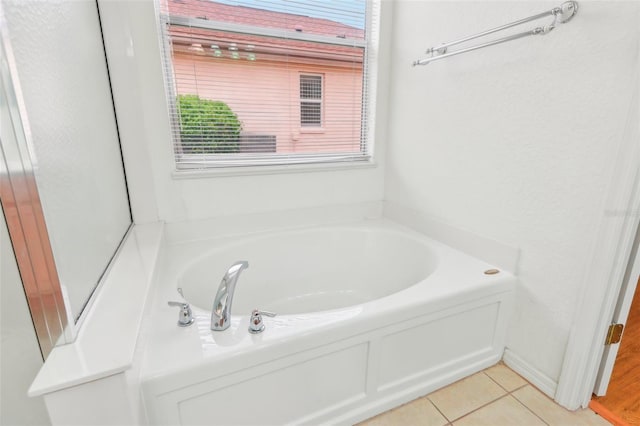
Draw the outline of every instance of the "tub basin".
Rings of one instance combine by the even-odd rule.
[[[365,303],[403,290],[414,285],[427,278],[437,267],[437,256],[435,251],[422,241],[412,238],[405,233],[376,229],[323,228],[239,239],[208,251],[186,268],[178,280],[178,286],[182,288],[185,297],[192,305],[210,311],[219,284],[229,266],[239,260],[248,260],[250,267],[240,275],[233,300],[233,313],[247,313],[256,308],[284,314],[305,313],[335,309]]]

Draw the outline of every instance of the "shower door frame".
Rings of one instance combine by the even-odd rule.
[[[124,242],[132,231],[134,224],[120,136],[114,102],[98,1],[94,4],[97,11],[111,102],[113,109],[118,146],[124,175],[125,194],[127,198],[129,223],[99,276],[79,313],[74,315],[60,281],[35,175],[37,164],[29,123],[3,5],[0,0],[0,109],[2,121],[0,137],[0,204],[7,223],[10,238],[42,357],[44,361],[57,345],[72,343],[88,314],[92,304]]]
[[[47,358],[52,349],[59,343],[67,343],[75,338],[75,328],[66,309],[64,300],[38,190],[31,155],[33,148],[30,137],[28,121],[16,72],[15,62],[9,41],[4,13],[0,2],[0,108],[2,123],[0,137],[0,201],[5,218],[28,305],[43,359]]]

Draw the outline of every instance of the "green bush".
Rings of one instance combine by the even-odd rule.
[[[227,104],[221,101],[202,99],[196,95],[178,95],[178,103],[180,122],[180,133],[183,152],[200,154],[221,153],[234,153],[239,151],[239,137],[242,125],[237,116]]]

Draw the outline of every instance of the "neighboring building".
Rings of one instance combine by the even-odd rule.
[[[228,26],[225,30],[189,27],[184,25],[170,25],[169,32],[171,41],[176,89],[178,94],[196,94],[202,98],[223,101],[231,107],[243,124],[242,139],[250,139],[265,144],[262,148],[255,147],[256,151],[298,152],[359,151],[361,140],[363,66],[364,48],[355,42],[353,46],[314,41],[330,37],[342,43],[348,40],[364,40],[364,30],[329,20],[239,6],[234,6],[203,0],[166,0],[171,17],[194,18],[216,28],[221,21]],[[254,28],[269,28],[269,36],[247,33]],[[309,34],[309,40],[287,39],[286,33],[297,33],[300,39]],[[282,30],[283,37],[270,36],[274,30]],[[243,32],[230,32],[238,28]]]

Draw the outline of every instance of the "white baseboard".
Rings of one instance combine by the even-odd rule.
[[[545,394],[552,398],[554,398],[558,384],[557,382],[546,375],[516,354],[509,349],[505,349],[503,360],[506,365],[524,378]]]

